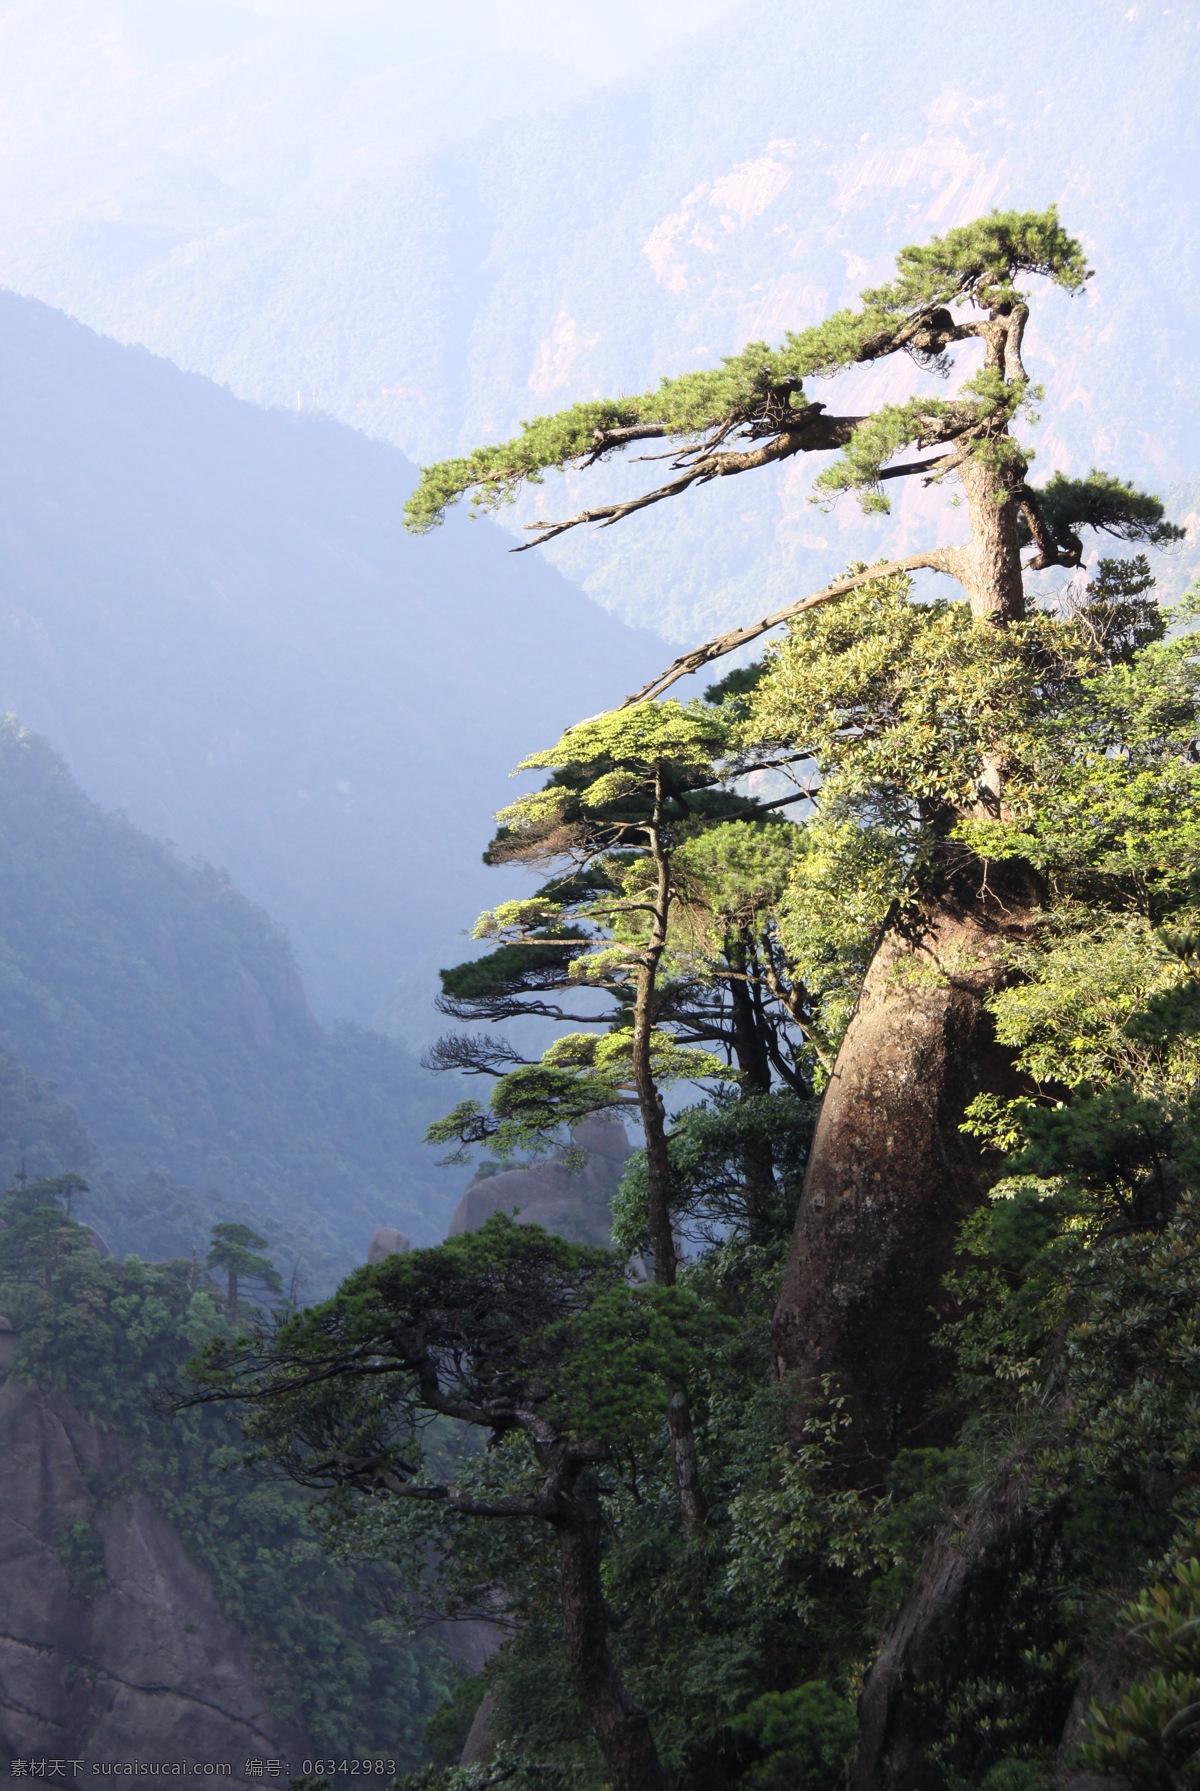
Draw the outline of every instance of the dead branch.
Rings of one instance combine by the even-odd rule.
[[[755,623],[727,632],[680,656],[659,676],[625,699],[618,707],[624,709],[654,700],[681,678],[730,653],[801,613],[876,580],[919,569],[930,569],[955,577],[964,548],[941,548],[874,565],[860,573],[849,575]]]

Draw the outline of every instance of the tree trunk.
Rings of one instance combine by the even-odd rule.
[[[662,840],[661,819],[663,800],[661,767],[656,775],[655,806],[649,836],[656,867],[655,909],[649,946],[638,966],[632,1044],[633,1071],[646,1146],[648,1214],[656,1284],[673,1287],[677,1272],[676,1246],[670,1207],[670,1174],[664,1103],[652,1073],[651,1044],[656,974],[666,940],[671,892],[669,859]],[[700,1481],[698,1458],[686,1388],[668,1381],[668,1428],[681,1514],[688,1527],[702,1528],[707,1520],[707,1508]]]
[[[676,1278],[676,1248],[670,1208],[670,1178],[664,1102],[652,1075],[650,1045],[656,955],[654,964],[643,963],[638,967],[632,1047],[634,1077],[647,1156],[647,1203],[655,1282],[661,1285],[673,1286]]]
[[[701,1483],[698,1457],[687,1391],[682,1385],[668,1381],[667,1421],[674,1473],[681,1512],[685,1522],[691,1529],[702,1529],[707,1522],[708,1510]]]
[[[615,1791],[667,1791],[668,1781],[658,1758],[647,1715],[624,1688],[609,1652],[600,1567],[603,1520],[595,1483],[587,1471],[576,1482],[571,1499],[570,1514],[560,1525],[560,1573],[568,1669],[574,1690],[601,1751]]]
[[[652,1073],[651,1048],[657,971],[666,943],[671,895],[670,864],[662,836],[663,780],[660,766],[656,772],[653,814],[647,832],[655,867],[655,892],[650,937],[637,969],[631,1050],[634,1079],[647,1152],[647,1192],[649,1225],[654,1261],[654,1279],[660,1285],[673,1285],[676,1277],[676,1252],[670,1210],[670,1181],[664,1103]]]
[[[771,1091],[770,1061],[763,1034],[761,1011],[757,1012],[746,982],[735,977],[729,984],[734,1025],[733,1036],[734,1050],[742,1077],[742,1098]],[[743,1156],[749,1234],[753,1242],[760,1243],[769,1238],[775,1189],[773,1152],[768,1138],[760,1136],[748,1141]],[[744,975],[747,961],[746,947],[727,946],[726,954],[734,969]]]
[[[758,1015],[745,979],[748,959],[746,947],[739,942],[726,945],[726,956],[735,974],[729,983],[729,988],[733,1026],[733,1045],[744,1088],[752,1092],[769,1092],[771,1084],[770,1062]]]
[[[944,1372],[930,1341],[960,1222],[982,1199],[984,1161],[978,1148],[959,1129],[966,1104],[982,1090],[1010,1096],[1018,1090],[1008,1054],[998,1048],[982,1000],[1003,981],[1005,947],[1027,935],[1036,911],[1036,889],[1024,867],[983,866],[971,860],[927,898],[917,919],[893,922],[877,949],[823,1100],[772,1330],[780,1373],[799,1371],[798,1416],[820,1401],[824,1376],[846,1400],[853,1457],[864,1474],[905,1443],[934,1443],[939,1434],[930,1399]]]
[[[975,622],[1001,625],[1024,618],[1025,605],[1018,531],[1019,505],[1012,491],[991,466],[968,455],[958,470],[968,498],[971,529],[971,543],[953,553],[953,571],[965,588]]]
[[[859,1740],[849,1791],[910,1791],[927,1782],[925,1768],[929,1743],[937,1736],[938,1722],[930,1710],[930,1700],[944,1704],[951,1688],[979,1662],[996,1621],[1004,1622],[1004,1602],[995,1595],[1011,1578],[1011,1556],[1019,1541],[1025,1515],[1024,1492],[1019,1470],[1009,1473],[986,1503],[971,1513],[962,1530],[942,1543],[890,1629],[867,1676],[859,1702]]]
[[[670,1176],[663,1100],[651,1073],[649,1045],[654,971],[645,964],[639,966],[633,1044],[634,1069],[647,1152],[648,1213],[653,1255],[654,1281],[659,1285],[674,1286],[677,1273],[677,1256],[670,1206]],[[686,1388],[668,1381],[668,1431],[681,1514],[689,1528],[702,1528],[707,1520],[707,1508],[700,1481],[698,1458]]]

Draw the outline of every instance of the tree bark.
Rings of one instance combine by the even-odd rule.
[[[602,1753],[614,1791],[668,1791],[668,1779],[658,1759],[648,1717],[624,1687],[610,1655],[600,1569],[603,1520],[597,1491],[590,1473],[582,1473],[573,1488],[568,1515],[560,1522],[560,1573],[567,1660],[572,1685]]]
[[[636,1091],[646,1145],[648,1213],[656,1283],[674,1286],[676,1275],[676,1251],[670,1211],[670,1181],[664,1103],[652,1073],[651,1038],[654,1020],[654,996],[658,966],[666,943],[671,895],[669,859],[662,840],[663,781],[661,768],[656,772],[654,807],[647,833],[655,866],[655,892],[650,937],[637,969],[631,1053]]]
[[[771,1070],[761,1017],[761,1006],[756,1010],[745,976],[749,956],[745,944],[730,944],[726,948],[726,954],[736,974],[729,986],[733,1018],[733,1043],[739,1069],[742,1075],[742,1098],[769,1092],[771,1087]],[[747,1141],[743,1156],[748,1226],[752,1242],[761,1243],[768,1237],[775,1190],[773,1152],[768,1138],[761,1136]]]
[[[983,999],[1002,983],[1006,946],[1027,936],[1036,912],[1037,892],[1028,871],[968,862],[926,898],[917,919],[892,922],[875,954],[823,1100],[772,1330],[779,1372],[798,1373],[797,1417],[821,1401],[824,1377],[845,1400],[850,1424],[848,1457],[866,1477],[901,1445],[940,1440],[930,1398],[945,1372],[930,1341],[959,1225],[984,1195],[982,1152],[959,1129],[966,1104],[982,1090],[1010,1096],[1018,1090],[1009,1055],[997,1046]]]
[[[735,974],[728,984],[730,996],[733,1024],[733,1048],[743,1080],[742,1087],[752,1092],[770,1092],[771,1074],[768,1054],[746,978],[748,955],[745,944],[740,941],[729,941],[726,946],[726,956]]]
[[[708,1510],[701,1482],[698,1456],[687,1391],[681,1384],[668,1382],[667,1424],[670,1441],[673,1467],[681,1513],[687,1526],[694,1530],[703,1529],[707,1522]]]
[[[965,588],[975,622],[1001,625],[1024,618],[1025,604],[1018,532],[1019,504],[1014,494],[991,466],[968,455],[957,470],[968,498],[972,540],[967,546],[954,550],[953,571]]]
[[[1025,1506],[1019,1471],[1005,1476],[995,1494],[970,1514],[962,1530],[942,1543],[893,1624],[867,1676],[859,1702],[859,1740],[849,1791],[912,1791],[925,1782],[923,1767],[931,1737],[930,1698],[937,1700],[967,1671],[1003,1605],[996,1597],[996,1582],[1010,1578],[1010,1558],[1024,1524]]]
[[[664,1103],[652,1073],[650,1039],[653,1023],[653,995],[655,972],[661,947],[653,962],[640,964],[637,972],[632,1049],[634,1078],[647,1156],[647,1198],[649,1227],[653,1256],[654,1280],[661,1285],[673,1286],[676,1278],[676,1247],[671,1218],[669,1190],[670,1178]]]

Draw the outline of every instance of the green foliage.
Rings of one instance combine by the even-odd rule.
[[[1069,292],[1079,291],[1091,274],[1079,243],[1063,230],[1054,205],[1042,213],[993,210],[987,217],[959,227],[925,245],[904,247],[897,255],[897,278],[889,285],[863,295],[865,301],[889,309],[948,303],[968,297],[988,306],[1005,300],[1012,278],[1024,273],[1046,276]]]
[[[1196,818],[1200,771],[1194,755],[1200,658],[1193,633],[1149,643],[1131,658],[1080,682],[1076,701],[1046,716],[1044,733],[1031,760],[1017,826],[1005,828],[986,820],[963,827],[963,835],[980,851],[994,857],[1021,856],[1052,875],[1062,893],[1117,906],[1115,898],[1124,893],[1134,897],[1137,909],[1155,921],[1166,920],[1192,889],[1200,847]]]
[[[433,1249],[410,1251],[356,1271],[330,1301],[287,1317],[276,1333],[211,1346],[202,1373],[210,1385],[253,1403],[249,1427],[267,1456],[284,1462],[297,1480],[339,1484],[335,1459],[350,1450],[412,1481],[425,1462],[424,1428],[438,1411],[492,1429],[497,1438],[517,1425],[512,1412],[539,1407],[561,1432],[624,1454],[636,1450],[659,1428],[667,1397],[660,1376],[685,1373],[695,1358],[698,1319],[694,1300],[683,1290],[631,1285],[618,1258],[495,1214],[481,1227]],[[323,1386],[334,1377],[340,1383],[333,1403]]]
[[[1200,1447],[1194,1371],[1200,1288],[1196,1087],[1200,1083],[1195,830],[1196,652],[1190,636],[1167,638],[1141,561],[1103,563],[1085,592],[1004,631],[975,628],[963,604],[913,605],[904,580],[879,580],[798,620],[756,673],[710,692],[735,753],[792,753],[806,759],[817,801],[798,827],[746,814],[681,825],[671,859],[683,923],[666,949],[674,976],[717,977],[730,962],[725,928],[769,929],[826,1042],[839,1038],[886,915],[919,901],[951,849],[1033,857],[1053,899],[992,1002],[997,1030],[1028,1082],[1024,1101],[979,1097],[967,1125],[1008,1160],[990,1201],[965,1225],[941,1338],[951,1370],[953,1448],[905,1451],[870,1487],[851,1485],[837,1464],[845,1415],[835,1402],[798,1436],[787,1426],[787,1390],[768,1387],[768,1321],[813,1119],[804,1098],[719,1091],[675,1116],[668,1139],[672,1214],[701,1254],[680,1280],[715,1318],[689,1383],[711,1521],[702,1540],[679,1534],[667,1458],[650,1425],[613,1457],[606,1580],[621,1673],[647,1707],[677,1782],[698,1785],[716,1760],[734,1783],[776,1763],[750,1754],[751,1737],[805,1702],[818,1681],[844,1716],[879,1635],[911,1588],[936,1537],[957,1533],[1000,1485],[1020,1484],[1020,1513],[975,1597],[958,1654],[922,1693],[929,1781],[949,1791],[986,1785],[1042,1791],[1084,1659],[1098,1649],[1134,1562],[1151,1562],[1194,1511]],[[587,1744],[564,1682],[542,1666],[560,1644],[544,1580],[492,1546],[463,1584],[525,1588],[513,1606],[524,1626],[496,1662],[497,1684],[510,1674],[509,1735],[536,1735],[542,1756],[564,1762]],[[581,909],[563,883],[491,917],[487,926],[551,930]],[[646,1246],[645,1159],[634,1154],[615,1207],[615,1241],[631,1253]],[[1004,812],[987,805],[983,772],[995,741],[1004,741]],[[580,899],[603,902],[632,887],[625,857]],[[567,1038],[559,1067],[592,1074],[604,1053]],[[570,812],[549,788],[531,825],[564,824]],[[611,938],[579,950],[604,962]],[[766,1177],[755,1172],[756,1152],[770,1143]],[[520,1484],[520,1461],[509,1455],[506,1484]],[[808,1770],[780,1751],[779,1773]]]
[[[535,1064],[506,1069],[490,1109],[460,1108],[450,1134],[479,1140],[586,1100],[630,1098],[618,1076],[632,984],[654,940],[660,1046],[704,1043],[704,1003],[739,988],[745,1014],[767,988],[794,1030],[792,1093],[765,1092],[787,1067],[778,1048],[753,1085],[740,1049],[741,1083],[675,1115],[667,1140],[671,1216],[701,1253],[680,1280],[696,1301],[689,1386],[710,1516],[703,1536],[681,1534],[652,1403],[633,1396],[645,1349],[664,1360],[646,1309],[607,1289],[568,1325],[585,1368],[570,1397],[613,1442],[604,1492],[612,1528],[605,1570],[616,1652],[678,1782],[837,1783],[853,1733],[852,1701],[873,1647],[937,1538],[958,1535],[1007,1499],[1007,1518],[936,1682],[911,1689],[925,1713],[927,1776],[942,1791],[1044,1787],[1079,1675],[1134,1561],[1148,1561],[1194,1511],[1200,1444],[1194,1377],[1200,1265],[1197,945],[1198,660],[1193,637],[1169,634],[1143,558],[1102,564],[1022,622],[981,628],[963,602],[916,603],[907,578],[876,578],[797,617],[760,663],[713,686],[704,705],[647,704],[584,724],[524,766],[552,776],[504,813],[491,859],[539,859],[558,879],[483,918],[479,936],[551,958],[481,971],[492,1004],[573,981],[615,997],[605,1040],[570,1033]],[[836,1399],[789,1425],[788,1389],[770,1386],[768,1317],[813,1123],[809,1093],[829,1070],[882,932],[971,863],[1020,859],[1047,897],[991,1006],[1026,1093],[1017,1103],[981,1094],[966,1127],[1007,1159],[991,1200],[967,1222],[947,1289],[945,1449],[908,1450],[867,1485],[843,1456],[849,1417]],[[408,524],[427,529],[468,489],[485,509],[544,475],[656,436],[678,446],[671,491],[743,464],[708,458],[766,441],[764,459],[800,450],[825,426],[803,383],[901,350],[942,373],[952,344],[985,335],[987,364],[948,398],[920,396],[839,428],[840,457],[817,480],[818,498],[852,489],[873,509],[906,449],[938,448],[941,478],[971,459],[991,477],[993,501],[1024,506],[1045,560],[1081,564],[1083,528],[1154,546],[1179,538],[1157,500],[1100,471],[1031,490],[1013,424],[1037,395],[1019,362],[1028,273],[1077,292],[1089,269],[1052,212],[994,215],[898,257],[896,279],[774,353],[762,345],[645,396],[535,419],[516,440],[425,472]],[[522,1694],[508,1721],[566,1757],[580,1742],[559,1673],[540,1690],[535,1665],[559,1646],[543,1574],[489,1546],[462,1583],[505,1588],[524,1624],[495,1667]],[[720,808],[739,773],[785,769],[808,802],[794,827],[755,808]],[[648,1164],[634,1155],[614,1212],[616,1242],[632,1254],[647,1243]],[[528,1485],[529,1459],[508,1443],[488,1472],[491,1485]],[[674,905],[670,930],[651,897],[667,878]],[[648,852],[650,810],[669,832]],[[611,1397],[601,1365],[611,1357],[621,1397]]]
[[[1193,1784],[1200,1766],[1200,1560],[1195,1557],[1175,1560],[1170,1582],[1150,1585],[1122,1613],[1128,1642],[1150,1669],[1132,1683],[1125,1694],[1105,1709],[1093,1704],[1083,1756],[1098,1771],[1116,1773],[1145,1791],[1171,1791]]]
[[[430,1750],[434,1768],[457,1764],[473,1720],[486,1692],[486,1685],[481,1675],[460,1671],[453,1680],[448,1695],[426,1724],[424,1739]]]
[[[816,1679],[783,1693],[767,1693],[754,1700],[733,1726],[736,1734],[753,1741],[765,1757],[746,1774],[743,1783],[753,1791],[828,1791],[840,1783],[856,1739],[857,1726],[852,1703],[836,1694],[825,1682]]]
[[[236,1222],[219,1222],[213,1228],[205,1267],[221,1269],[227,1277],[228,1303],[231,1320],[237,1322],[239,1282],[250,1281],[259,1284],[270,1292],[282,1292],[282,1279],[267,1255],[263,1254],[266,1248],[266,1240],[249,1226]]]
[[[632,1106],[635,1100],[630,1029],[619,1025],[603,1036],[570,1033],[548,1046],[539,1063],[510,1070],[496,1086],[486,1107],[468,1098],[427,1128],[427,1141],[456,1145],[455,1158],[468,1146],[485,1142],[504,1159],[519,1151],[534,1153],[550,1149],[561,1131],[595,1114]],[[670,1034],[660,1030],[651,1035],[651,1069],[657,1087],[668,1087],[681,1080],[720,1083],[731,1078],[728,1066],[711,1053],[681,1048]]]
[[[684,1109],[675,1117],[668,1139],[671,1209],[680,1227],[711,1247],[732,1235],[778,1254],[790,1237],[815,1120],[814,1105],[786,1091],[735,1095],[719,1091],[710,1102]],[[633,1256],[646,1252],[649,1243],[645,1151],[631,1155],[613,1203],[612,1235],[615,1247]],[[763,1178],[747,1177],[747,1167],[770,1146]]]
[[[512,501],[524,483],[538,483],[546,470],[598,459],[629,439],[609,432],[641,430],[684,441],[718,430],[722,439],[786,430],[791,419],[801,422],[808,405],[803,380],[827,376],[905,347],[937,357],[943,343],[917,328],[955,302],[1011,306],[1017,297],[1012,281],[1024,274],[1044,274],[1070,292],[1080,289],[1089,274],[1079,245],[1062,229],[1053,206],[1043,213],[996,212],[923,245],[901,249],[894,281],[863,293],[860,311],[842,310],[814,328],[789,333],[777,352],[756,341],[714,369],[664,379],[657,391],[636,397],[580,403],[556,415],[536,418],[514,440],[423,469],[421,482],[406,506],[407,527],[421,533],[442,521],[446,508],[470,490],[480,511]]]
[[[555,930],[560,939],[567,934],[572,943],[539,944],[528,939],[521,943],[508,943],[482,957],[441,972],[440,978],[444,993],[461,1000],[472,1001],[529,992],[541,988],[558,986],[561,974],[584,947],[585,936],[581,930],[559,925]]]
[[[987,370],[964,384],[958,397],[950,402],[921,396],[900,405],[885,405],[859,425],[842,454],[813,481],[813,496],[827,503],[849,489],[857,492],[864,512],[886,514],[890,507],[879,482],[884,464],[910,445],[924,446],[945,434],[970,431],[980,437],[977,452],[987,451],[991,464],[998,470],[1008,462],[1024,471],[1024,459],[1015,443],[1003,433],[1010,422],[1028,408],[1029,388],[1023,380],[1008,384],[997,370]]]
[[[1066,546],[1079,528],[1086,527],[1126,540],[1161,546],[1184,539],[1185,530],[1165,520],[1163,504],[1155,497],[1143,493],[1116,477],[1093,467],[1085,479],[1073,479],[1057,472],[1039,493],[1043,514],[1057,540]]]
[[[562,1127],[599,1112],[636,1104],[632,1022],[638,978],[654,964],[650,1071],[658,1088],[683,1080],[718,1086],[732,1078],[729,1063],[698,1043],[728,1039],[718,1022],[696,1020],[694,990],[727,972],[745,977],[747,943],[773,930],[772,910],[793,851],[793,830],[729,788],[745,761],[729,762],[734,736],[729,717],[709,704],[670,701],[604,715],[568,731],[553,749],[529,756],[519,769],[551,770],[547,783],[502,811],[489,855],[495,863],[515,859],[554,873],[536,896],[503,904],[479,917],[474,937],[501,941],[488,956],[443,974],[442,1009],[461,1018],[580,1017],[541,998],[574,987],[603,991],[614,1005],[592,1023],[609,1027],[599,1038],[577,1030],[559,1038],[531,1065],[507,1045],[492,1051],[480,1040],[440,1046],[446,1065],[466,1064],[499,1077],[487,1105],[467,1098],[427,1130],[428,1141],[464,1148],[486,1142],[500,1154],[548,1148]]]
[[[986,758],[1002,740],[1018,790],[1052,716],[1073,698],[1084,676],[1103,665],[1102,648],[1077,618],[1057,621],[1042,613],[1000,630],[978,628],[962,601],[913,605],[911,579],[902,575],[871,581],[835,604],[819,607],[796,618],[784,639],[766,653],[766,674],[754,691],[741,735],[756,746],[775,741],[806,749],[822,775],[822,811],[876,820],[906,842],[918,838],[924,812],[969,810],[977,801]]]

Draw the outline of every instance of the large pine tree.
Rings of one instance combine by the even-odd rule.
[[[926,568],[958,581],[979,640],[1025,623],[1025,573],[1082,564],[1085,529],[1151,545],[1176,537],[1158,501],[1102,471],[1034,486],[1015,425],[1037,395],[1021,358],[1033,276],[1077,294],[1090,276],[1082,250],[1050,209],[1043,213],[999,212],[898,255],[895,278],[814,328],[789,334],[779,350],[757,342],[715,368],[665,380],[653,394],[583,403],[526,425],[514,440],[427,468],[407,510],[411,529],[428,530],[465,493],[483,510],[503,504],[552,469],[581,468],[655,441],[667,444],[671,476],[638,496],[530,526],[532,546],[588,522],[605,527],[700,484],[808,454],[828,456],[814,487],[826,501],[854,492],[866,510],[886,510],[889,481],[957,482],[968,500],[969,539],[861,570],[687,652],[622,706],[649,702],[683,677],[807,611],[894,576]],[[928,1414],[930,1319],[961,1218],[983,1191],[980,1154],[960,1128],[965,1108],[978,1093],[1012,1088],[1010,1059],[996,1044],[984,1003],[1004,979],[1009,946],[1027,934],[1048,893],[1019,857],[991,863],[964,844],[960,823],[975,817],[1007,824],[1006,775],[1012,745],[1000,703],[992,732],[972,721],[974,758],[966,788],[911,791],[920,839],[914,896],[885,925],[825,1092],[774,1327],[781,1369],[799,1369],[809,1387],[831,1377],[849,1397],[868,1456],[892,1451]],[[984,363],[948,395],[924,395],[862,415],[834,415],[804,387],[902,353],[936,375],[950,376],[954,353],[979,343]]]

